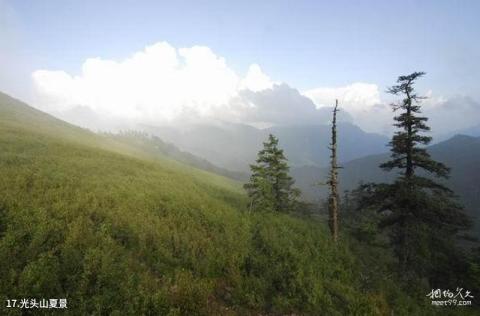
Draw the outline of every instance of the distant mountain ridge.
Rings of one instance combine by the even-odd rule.
[[[434,159],[439,161],[451,168],[450,178],[446,181],[442,180],[448,186],[458,195],[467,212],[476,218],[477,224],[476,230],[480,232],[480,137],[475,137],[463,135],[457,135],[447,140],[428,147],[428,151]],[[342,168],[339,172],[339,182],[341,191],[355,189],[360,182],[387,182],[392,180],[396,175],[395,171],[385,172],[378,166],[389,158],[389,153],[379,154],[361,158],[342,164]],[[304,197],[310,200],[316,200],[326,197],[328,187],[315,184],[323,181],[327,178],[328,168],[318,168],[311,165],[292,169],[292,174],[296,180],[297,185],[302,191]]]
[[[472,126],[449,133],[441,135],[440,135],[434,139],[434,140],[438,142],[446,140],[457,135],[462,135],[476,137],[480,137],[480,124],[474,126]]]
[[[158,137],[135,131],[127,131],[114,134],[109,133],[104,135],[117,141],[139,149],[154,156],[159,156],[160,158],[167,157],[174,160],[196,168],[217,174],[239,181],[246,181],[248,178],[248,174],[239,172],[232,171],[218,167],[207,160],[196,156],[188,152],[183,151],[173,144],[164,142],[163,140]]]
[[[223,168],[243,172],[249,172],[249,164],[254,163],[258,151],[270,132],[278,137],[280,145],[284,150],[291,166],[299,166],[310,165],[320,167],[328,165],[328,148],[330,140],[330,125],[278,126],[263,129],[259,129],[248,125],[225,123],[217,125],[193,125],[184,129],[180,129],[165,126],[161,127],[143,126],[144,130],[159,137],[163,140],[174,144],[183,150],[203,158]],[[339,130],[339,153],[342,162],[348,161],[368,155],[385,152],[388,139],[384,136],[365,132],[358,127],[350,123],[341,123]]]

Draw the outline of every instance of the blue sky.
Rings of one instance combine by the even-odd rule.
[[[0,89],[29,100],[28,95],[32,85],[32,74],[39,69],[58,70],[73,76],[79,75],[86,60],[94,57],[121,62],[147,46],[160,42],[166,42],[176,49],[198,45],[208,47],[217,56],[224,57],[229,68],[241,76],[245,76],[251,64],[258,64],[267,76],[277,82],[284,82],[302,92],[323,87],[343,87],[357,82],[377,85],[377,90],[384,96],[385,89],[394,83],[397,76],[419,70],[427,72],[427,77],[417,84],[422,92],[430,90],[440,99],[458,97],[472,98],[471,107],[478,107],[480,74],[480,1],[408,1],[165,1],[148,1],[32,0],[14,1],[0,0],[0,67]]]
[[[480,1],[235,1],[7,1],[13,11],[21,39],[22,54],[32,60],[32,68],[50,68],[78,72],[82,61],[89,57],[121,59],[149,44],[164,40],[179,48],[205,44],[217,54],[226,58],[229,64],[239,72],[245,72],[248,64],[257,63],[272,77],[302,89],[325,85],[341,85],[357,81],[375,82],[382,86],[390,84],[397,75],[416,70],[426,70],[430,75],[429,82],[440,89],[469,94],[475,93],[480,73],[480,18]]]

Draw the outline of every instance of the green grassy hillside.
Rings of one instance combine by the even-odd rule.
[[[68,313],[75,315],[257,315],[264,314],[349,315],[383,315],[395,307],[396,315],[422,314],[407,296],[396,289],[393,281],[382,281],[381,286],[365,287],[355,258],[346,247],[333,248],[323,223],[277,214],[248,214],[244,208],[246,201],[239,183],[165,159],[152,156],[133,147],[70,125],[49,116],[5,95],[0,95],[0,296],[2,300],[28,298],[68,298]],[[7,309],[2,305],[0,314],[20,314],[20,309]]]
[[[144,153],[148,153],[153,157],[168,158],[196,168],[220,175],[239,181],[245,182],[249,180],[249,175],[246,173],[237,172],[218,167],[204,159],[189,153],[181,150],[173,144],[165,142],[158,137],[141,132],[129,130],[114,134],[108,133],[102,134],[116,141],[138,149]]]

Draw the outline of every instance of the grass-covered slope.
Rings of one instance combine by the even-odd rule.
[[[352,257],[342,250],[334,251],[323,226],[282,215],[249,215],[244,211],[245,200],[239,185],[221,177],[165,160],[154,160],[141,153],[105,138],[55,119],[5,95],[0,95],[0,292],[2,300],[16,298],[67,298],[70,314],[162,315],[247,314],[297,312],[311,314],[368,313],[376,309],[375,300],[355,290]],[[20,309],[6,309],[2,306],[1,314],[20,313]]]
[[[173,144],[165,142],[158,137],[153,135],[149,135],[145,133],[136,131],[124,131],[114,134],[108,133],[102,134],[118,142],[122,143],[131,147],[136,148],[144,153],[148,153],[153,157],[168,158],[193,167],[220,175],[239,181],[247,181],[249,177],[247,173],[244,173],[232,171],[216,166],[205,159],[199,157],[187,152],[181,150]]]

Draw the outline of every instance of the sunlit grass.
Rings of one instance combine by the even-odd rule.
[[[94,314],[127,315],[244,315],[266,313],[282,314],[289,313],[320,315],[371,315],[388,313],[388,307],[382,294],[361,292],[357,285],[355,259],[345,246],[334,247],[323,224],[283,214],[249,214],[246,209],[247,201],[239,183],[165,159],[155,157],[109,139],[59,121],[0,95],[0,226],[0,295],[2,299],[27,297],[36,298],[67,298],[70,312],[80,315]]]

